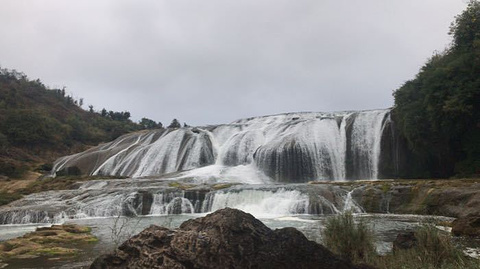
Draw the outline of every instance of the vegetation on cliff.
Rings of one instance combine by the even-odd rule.
[[[454,39],[451,46],[443,52],[433,55],[413,80],[408,81],[400,88],[394,92],[395,101],[394,114],[400,136],[405,138],[417,161],[422,164],[401,176],[408,177],[449,177],[455,175],[480,175],[480,22],[480,1],[471,1],[465,11],[456,17],[451,26],[450,33]]]
[[[31,80],[24,74],[14,70],[0,69],[0,175],[11,177],[20,177],[23,172],[39,164],[50,162],[61,156],[84,150],[92,145],[112,140],[125,133],[142,129],[161,128],[161,123],[157,123],[150,119],[144,118],[138,123],[131,122],[129,111],[118,112],[103,110],[96,112],[91,105],[88,110],[82,109],[83,99],[76,100],[66,93],[65,89],[49,89],[39,80]],[[39,169],[48,170],[52,167],[46,166]]]

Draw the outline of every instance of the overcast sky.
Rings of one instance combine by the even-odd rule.
[[[3,0],[0,9],[0,63],[2,67],[22,71],[34,79],[39,78],[50,87],[67,87],[67,92],[85,100],[84,109],[90,104],[97,110],[130,111],[134,120],[146,117],[168,124],[174,117],[191,125],[223,123],[246,117],[297,111],[331,111],[387,108],[393,105],[392,92],[407,80],[412,79],[419,69],[435,50],[442,51],[452,41],[448,35],[449,25],[466,6],[465,0],[200,0],[105,1]]]

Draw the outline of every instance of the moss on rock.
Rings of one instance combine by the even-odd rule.
[[[16,238],[0,243],[0,261],[6,261],[12,259],[21,259],[34,258],[42,256],[57,257],[72,256],[76,255],[79,251],[76,247],[85,244],[93,243],[99,240],[91,234],[91,229],[87,227],[69,224],[71,225],[54,225],[50,227],[37,228],[36,231],[26,234],[22,237]]]

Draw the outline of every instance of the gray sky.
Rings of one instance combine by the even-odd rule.
[[[462,0],[208,0],[103,1],[3,0],[0,10],[0,63],[2,67],[22,71],[32,78],[39,78],[50,87],[67,87],[67,92],[85,99],[85,109],[90,103],[98,110],[130,111],[135,121],[144,116],[167,124],[174,118],[192,125],[223,123],[246,117],[297,111],[330,111],[386,108],[393,105],[392,91],[414,76],[435,50],[442,51],[451,41],[447,33],[454,16],[466,8],[466,1]]]

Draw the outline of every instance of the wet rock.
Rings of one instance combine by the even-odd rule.
[[[388,213],[411,214],[434,215],[446,216],[460,218],[470,215],[480,215],[480,181],[477,179],[456,179],[452,180],[406,180],[382,181],[359,183],[353,187],[359,188],[351,195],[368,213]]]
[[[463,236],[480,237],[480,215],[469,215],[469,216],[457,219],[452,223],[452,234],[456,236]]]
[[[287,228],[272,230],[251,215],[235,209],[225,208],[201,218],[189,220],[183,223],[177,231],[153,225],[127,241],[119,247],[116,253],[98,257],[89,268],[333,268],[358,268],[336,257],[328,250],[315,242],[307,240],[303,234],[294,228]]]
[[[417,244],[417,239],[414,232],[409,232],[405,233],[399,233],[393,243],[393,252],[400,250],[410,249],[416,246]]]
[[[142,198],[142,210],[141,214],[143,215],[147,215],[150,213],[153,202],[153,195],[150,193],[146,191],[140,191]]]

